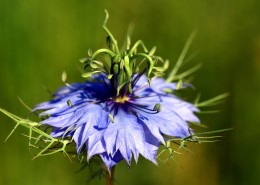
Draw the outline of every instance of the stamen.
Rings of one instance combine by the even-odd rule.
[[[161,106],[162,105],[158,103],[156,104],[155,105],[153,109],[154,110],[158,112],[160,112],[162,108]]]
[[[114,123],[114,119],[112,115],[110,114],[108,114],[109,118],[112,123]]]
[[[73,106],[70,100],[67,100],[67,104],[70,108],[71,107]]]
[[[135,104],[128,102],[128,105],[134,108],[144,112],[147,113],[152,114],[156,114],[160,112],[157,110],[150,109],[141,105]]]

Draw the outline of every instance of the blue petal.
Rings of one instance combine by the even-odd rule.
[[[184,138],[190,135],[190,131],[189,127],[185,121],[178,116],[175,112],[167,110],[162,108],[162,111],[156,114],[151,114],[137,109],[135,110],[138,116],[148,128],[151,132],[156,137],[162,142],[163,142],[161,137],[159,136],[162,135],[158,133],[160,133],[171,136],[176,137]]]
[[[77,124],[77,128],[73,137],[77,145],[77,149],[79,153],[82,147],[86,142],[92,134],[95,137],[93,141],[97,141],[101,139],[102,134],[103,130],[99,128],[96,127],[97,124],[98,126],[100,122],[105,122],[101,125],[108,125],[108,113],[103,109],[101,105],[97,104],[89,104],[84,107],[84,110],[85,108],[87,112],[84,115],[84,117],[85,123],[81,124],[80,125],[76,123]],[[94,145],[92,144],[94,143],[89,143],[90,146]],[[103,115],[102,117],[99,115]]]
[[[117,113],[115,117],[114,118],[114,123],[109,124],[104,134],[104,138],[106,145],[107,153],[113,157],[116,153],[118,150],[127,162],[129,165],[131,160],[133,154],[136,161],[138,159],[139,153],[143,155],[144,155],[145,142],[145,138],[143,128],[138,122],[136,117],[130,113],[125,112],[125,111],[120,108],[119,108]]]
[[[101,157],[108,169],[110,171],[112,167],[123,159],[123,157],[119,151],[117,151],[113,157],[105,152],[100,154]]]
[[[150,87],[145,76],[144,74],[143,76],[141,76],[139,80],[136,84],[133,90],[134,93],[140,93],[140,91],[144,91],[149,92],[147,91],[152,91],[158,94],[168,94],[164,91],[167,89],[176,90],[177,86],[177,83],[166,82],[163,78],[161,78],[153,77],[151,81],[151,85]],[[181,88],[191,87],[191,85],[189,84],[182,84]]]
[[[66,132],[67,128],[62,129],[58,128],[55,128],[55,126],[52,130],[51,134],[50,135],[55,138],[60,137],[72,137],[73,133],[71,132]],[[63,135],[66,134],[65,136]]]
[[[162,78],[158,78],[156,77],[152,79],[152,85],[151,87],[153,91],[159,94],[166,94],[165,91],[166,89],[170,89],[174,91],[175,90],[177,89],[177,83],[167,82]],[[190,85],[185,83],[179,88],[183,88],[190,87]]]
[[[91,157],[97,154],[100,154],[106,152],[105,144],[103,140],[102,138],[102,140],[95,135],[91,135],[93,136],[90,136],[87,142],[87,146],[86,144],[87,150],[87,160],[89,161]]]
[[[160,141],[152,134],[148,128],[142,121],[138,119],[138,122],[143,126],[145,137],[145,151],[143,156],[147,159],[151,161],[156,164],[157,164],[156,160],[157,154],[158,149],[160,145]]]
[[[178,114],[182,119],[186,121],[199,123],[200,122],[196,115],[193,113],[199,111],[193,104],[186,102],[180,99],[173,95],[157,95],[154,93],[150,93],[145,96],[137,94],[141,98],[136,98],[129,101],[135,104],[145,106],[151,109],[153,109],[154,105],[158,103],[161,104],[162,109],[166,109],[174,112],[174,114]]]
[[[76,91],[77,93],[80,89],[84,88],[84,84],[80,83],[73,83],[68,86],[61,87],[61,88],[57,90],[54,94],[54,97],[60,97],[64,95],[66,96],[71,93]]]
[[[173,111],[179,115],[182,119],[186,121],[199,123],[200,122],[196,115],[193,113],[199,111],[199,109],[197,108],[192,104],[179,99],[179,98],[172,96],[167,96],[169,97],[163,96],[162,98],[162,102],[163,100],[162,106],[167,109]]]

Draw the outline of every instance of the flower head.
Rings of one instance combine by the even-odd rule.
[[[140,154],[150,161],[156,163],[156,156],[158,148],[161,143],[165,144],[165,136],[169,136],[183,138],[190,136],[192,131],[186,122],[199,122],[198,118],[193,114],[199,110],[193,105],[180,99],[174,95],[165,93],[164,90],[170,88],[175,91],[177,83],[167,83],[161,78],[152,78],[152,87],[147,83],[144,76],[139,79],[133,88],[132,93],[121,96],[113,97],[113,90],[109,81],[104,75],[95,75],[92,80],[81,83],[76,83],[60,88],[55,94],[53,100],[39,104],[34,110],[44,110],[39,116],[50,116],[40,123],[47,124],[53,127],[51,135],[54,137],[72,137],[76,144],[78,153],[84,148],[87,150],[87,158],[89,159],[94,155],[100,155],[109,169],[124,158],[129,165],[132,157],[137,161]]]
[[[117,46],[117,42],[106,27],[106,22],[108,18],[108,13],[103,27],[108,34],[107,40],[109,49],[100,49],[93,53],[89,52],[90,57],[82,60],[86,67],[90,67],[91,71],[83,74],[87,79],[85,82],[68,84],[57,91],[52,100],[40,104],[35,107],[34,111],[42,111],[39,115],[45,118],[41,123],[52,127],[51,137],[65,138],[70,137],[75,141],[78,154],[86,149],[88,159],[95,155],[99,155],[109,169],[123,159],[130,165],[132,158],[137,162],[140,155],[156,164],[156,156],[160,144],[165,144],[168,137],[185,138],[189,136],[193,133],[187,122],[200,122],[195,114],[198,110],[194,105],[180,99],[172,93],[166,93],[170,90],[173,92],[178,88],[179,84],[165,81],[163,78],[159,77],[168,67],[168,63],[157,56],[154,56],[155,49],[148,51],[142,41],[138,41],[130,50],[130,42],[128,39],[128,44],[125,52],[120,52]],[[100,53],[109,55],[109,60],[108,64],[97,57]],[[143,48],[144,53],[136,52],[139,45]],[[154,67],[159,62],[163,63],[163,67]],[[182,89],[188,85],[181,85]]]

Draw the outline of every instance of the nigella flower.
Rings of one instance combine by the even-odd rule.
[[[113,97],[113,88],[105,75],[95,75],[92,80],[81,83],[76,83],[63,87],[56,92],[53,100],[38,105],[34,110],[44,110],[39,116],[50,116],[40,124],[49,124],[53,129],[51,135],[54,137],[72,137],[76,144],[78,153],[82,150],[87,150],[87,158],[89,159],[94,155],[100,155],[106,165],[109,169],[123,159],[130,165],[132,157],[137,161],[140,154],[150,161],[156,163],[156,156],[158,148],[161,143],[165,144],[165,135],[180,138],[184,138],[190,136],[192,131],[186,122],[199,122],[198,118],[193,114],[199,110],[193,105],[180,99],[174,95],[165,93],[164,90],[169,89],[176,90],[176,83],[167,83],[161,78],[152,78],[151,86],[147,83],[146,78],[142,75],[138,81],[138,76],[132,77],[137,82],[133,87],[132,93],[123,94]]]
[[[108,17],[108,13],[103,27],[108,34],[107,41],[109,49],[100,49],[93,53],[89,51],[89,57],[82,60],[86,67],[92,70],[82,75],[88,79],[85,82],[68,84],[57,91],[52,100],[37,105],[34,111],[43,111],[38,115],[45,119],[39,123],[52,127],[51,136],[55,138],[72,138],[75,142],[78,155],[82,151],[87,151],[87,160],[95,155],[99,155],[102,159],[109,170],[116,164],[122,160],[125,160],[129,166],[133,157],[136,163],[140,155],[156,164],[157,151],[160,145],[165,143],[169,137],[184,138],[190,136],[193,132],[187,122],[200,122],[195,114],[198,110],[194,105],[179,98],[172,93],[178,88],[183,88],[187,86],[167,81],[160,77],[168,67],[168,63],[158,56],[154,56],[155,49],[148,51],[142,41],[136,42],[130,50],[130,39],[128,39],[126,51],[122,52],[118,49],[117,42],[107,28],[106,24]],[[106,63],[97,57],[100,53],[109,55],[109,59]],[[145,52],[141,53],[136,50],[140,45]],[[163,67],[154,67],[159,62],[163,63]]]

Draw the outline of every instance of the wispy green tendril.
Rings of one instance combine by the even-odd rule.
[[[165,136],[167,139],[166,145],[162,147],[162,150],[158,153],[157,158],[159,160],[163,162],[165,162],[169,160],[170,159],[174,159],[174,154],[182,154],[182,150],[187,151],[185,152],[194,153],[188,148],[187,144],[190,143],[210,143],[220,141],[220,139],[224,136],[218,135],[214,135],[220,133],[221,133],[232,130],[232,128],[228,128],[230,129],[222,129],[213,131],[203,132],[192,134],[189,136],[185,138],[177,138],[166,136]],[[164,160],[163,158],[164,155]]]
[[[186,42],[184,47],[175,65],[172,69],[172,70],[169,75],[167,79],[165,80],[168,82],[172,82],[170,81],[176,80],[176,75],[178,71],[183,63],[185,57],[187,53],[196,34],[196,31],[193,31]],[[195,69],[191,70],[194,71],[194,70]],[[188,73],[190,73],[189,71]]]
[[[7,137],[4,142],[6,142],[18,127],[19,126],[21,126],[27,128],[29,132],[29,135],[24,135],[29,138],[29,147],[39,148],[40,152],[32,159],[34,159],[41,156],[51,155],[57,153],[62,152],[67,156],[70,158],[66,150],[66,147],[72,142],[69,140],[65,140],[54,138],[45,132],[40,129],[41,124],[31,121],[27,119],[24,119],[9,112],[1,108],[0,107],[0,111],[14,121],[16,124],[15,126]],[[35,145],[40,141],[45,145],[41,148]],[[33,136],[33,133],[37,134],[37,137]],[[62,147],[53,147],[56,146],[59,145]]]

